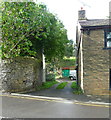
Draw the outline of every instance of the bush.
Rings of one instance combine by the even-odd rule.
[[[52,74],[47,74],[46,77],[46,81],[55,81],[55,74],[50,73]]]

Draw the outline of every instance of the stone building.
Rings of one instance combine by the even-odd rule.
[[[85,10],[80,10],[78,16],[78,23],[76,31],[76,35],[77,51],[77,73],[78,83],[81,87],[83,90],[85,94],[98,95],[109,95],[109,90],[111,87],[111,74],[110,58],[109,60],[111,49],[110,51],[111,45],[111,25],[109,25],[109,19],[87,19],[85,15]]]

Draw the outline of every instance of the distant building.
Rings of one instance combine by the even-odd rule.
[[[70,66],[68,67],[63,67],[62,70],[62,76],[65,77],[69,77],[70,73],[71,70],[75,70],[76,68],[76,66]]]
[[[81,87],[83,90],[85,94],[100,95],[109,95],[109,90],[111,87],[111,63],[108,61],[110,60],[109,58],[111,54],[111,24],[109,24],[109,19],[87,19],[85,15],[85,10],[80,10],[78,16],[78,23],[76,31],[77,31],[76,34],[77,52],[77,73],[78,83]]]

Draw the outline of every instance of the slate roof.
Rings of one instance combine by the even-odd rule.
[[[110,22],[111,24],[111,20],[107,19],[88,19],[86,20],[79,20],[80,25],[83,27],[87,27],[90,26],[88,27],[93,26],[106,26],[110,24],[111,26]]]

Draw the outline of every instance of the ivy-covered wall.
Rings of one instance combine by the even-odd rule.
[[[39,75],[39,61],[36,59],[28,57],[15,57],[17,58],[2,60],[0,76],[0,79],[2,83],[1,83],[2,85],[0,89],[4,90],[2,91],[11,92],[15,92],[27,90],[34,88],[35,84],[36,86],[40,86],[42,84],[42,80],[41,82],[38,77]]]

